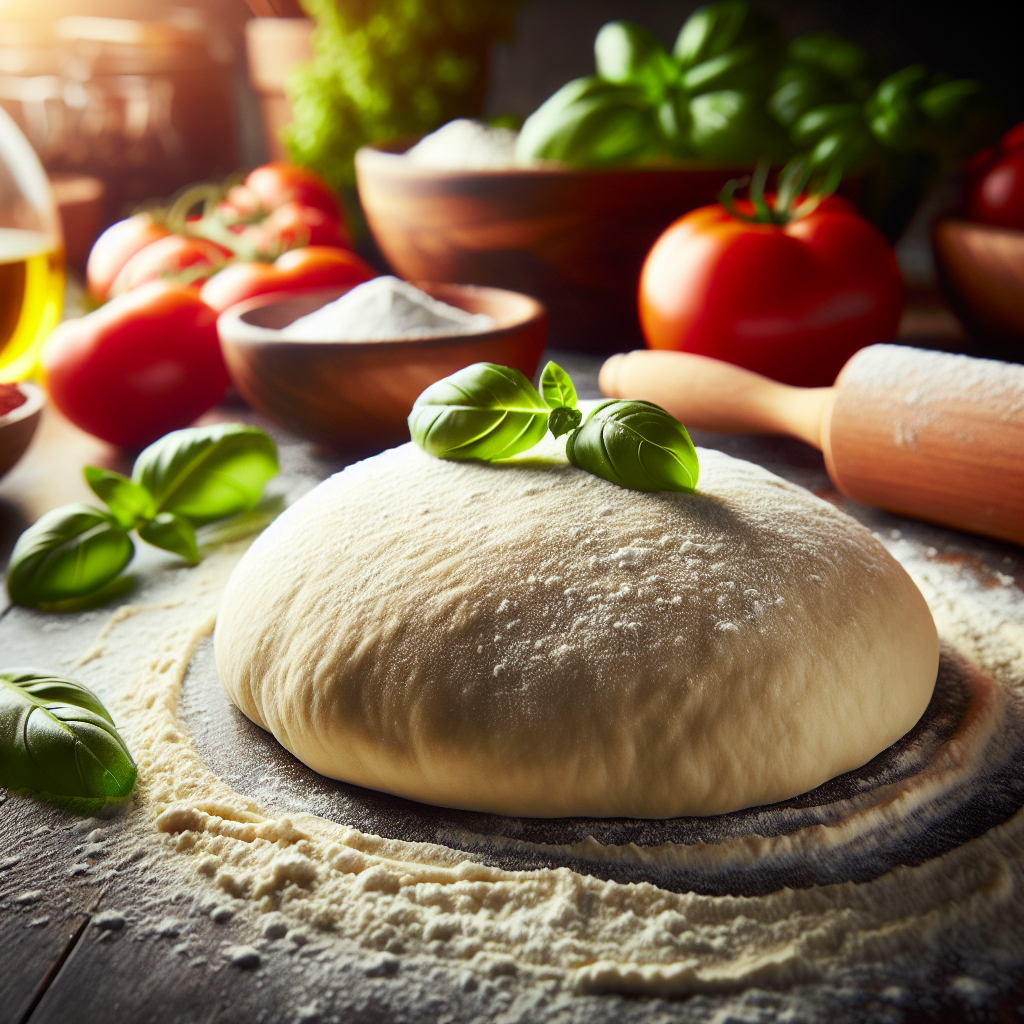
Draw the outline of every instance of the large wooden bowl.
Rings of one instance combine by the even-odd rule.
[[[296,434],[334,448],[360,449],[398,443],[409,439],[406,420],[416,398],[428,385],[474,362],[486,361],[519,368],[528,378],[534,375],[547,338],[547,316],[544,307],[531,297],[500,289],[450,284],[415,282],[417,286],[437,299],[472,313],[486,313],[496,321],[493,330],[476,334],[414,340],[404,339],[362,342],[281,341],[276,331],[344,294],[345,289],[263,295],[226,310],[217,320],[221,345],[231,377],[243,397],[257,410]]]
[[[26,401],[0,418],[0,477],[7,473],[19,460],[28,447],[38,426],[45,401],[44,391],[36,385],[26,382],[20,382],[17,387],[26,397]]]
[[[1016,362],[1024,362],[1024,231],[987,225],[954,218],[937,221],[932,230],[932,240],[938,278],[946,299],[963,323],[975,344],[972,354]]]
[[[408,143],[362,148],[355,156],[360,200],[378,246],[398,275],[410,279],[455,280],[514,289],[539,298],[549,308],[552,346],[601,353],[629,350],[644,345],[637,312],[637,287],[644,258],[663,230],[686,211],[713,202],[724,184],[747,170],[696,163],[660,168],[577,169],[564,167],[484,171],[446,171],[419,167],[400,157]]]

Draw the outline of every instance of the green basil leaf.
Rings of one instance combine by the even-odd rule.
[[[595,40],[595,63],[598,77],[617,84],[633,84],[639,86],[648,96],[657,101],[668,87],[678,76],[678,69],[657,37],[647,29],[625,20],[604,24]]]
[[[85,480],[94,493],[107,505],[111,512],[125,529],[131,529],[140,518],[150,518],[153,514],[153,500],[148,491],[120,473],[87,465],[84,470]]]
[[[549,361],[542,372],[540,380],[540,391],[548,406],[553,409],[564,406],[572,409],[576,407],[578,400],[576,390],[568,373],[553,361]]]
[[[264,486],[278,471],[277,451],[273,441],[263,430],[241,424],[219,424],[214,426],[179,430],[168,434],[144,450],[139,456],[133,469],[132,481],[146,489],[153,497],[153,512],[173,512],[198,524],[253,508],[261,497]]]
[[[577,428],[582,420],[582,412],[578,409],[561,406],[554,409],[551,413],[548,420],[548,428],[555,438],[559,437]]]
[[[704,158],[728,164],[753,163],[765,156],[776,163],[784,163],[792,153],[792,147],[782,128],[767,112],[761,99],[753,94],[729,90],[701,94],[689,102],[691,121],[691,142],[697,153]]]
[[[526,120],[517,140],[515,153],[517,161],[525,163],[535,160],[555,160],[578,165],[619,162],[651,158],[664,151],[664,143],[657,125],[655,108],[638,88],[606,82],[596,77],[571,81],[551,97]]]
[[[798,146],[811,146],[826,135],[841,130],[858,129],[866,133],[866,128],[862,106],[854,103],[836,103],[817,106],[802,114],[793,125],[790,132],[791,139]]]
[[[14,603],[32,607],[78,597],[91,593],[116,577],[132,558],[135,549],[125,529],[112,514],[83,504],[76,504],[49,511],[23,533],[16,543],[7,572],[8,593]]]
[[[49,795],[78,798],[126,797],[134,787],[138,768],[106,709],[92,690],[72,681],[32,671],[15,670],[0,673],[0,786],[38,791]]]
[[[687,69],[719,56],[736,47],[752,41],[762,42],[781,52],[782,34],[779,25],[771,16],[751,7],[745,0],[726,0],[697,8],[682,26],[674,47],[673,56],[682,68]]]
[[[877,77],[876,65],[869,53],[857,44],[831,31],[809,32],[792,39],[787,48],[787,56],[791,59],[825,72],[831,77],[857,92],[866,86],[870,90],[870,82]],[[854,98],[865,99],[867,92]]]
[[[138,530],[138,534],[141,539],[152,545],[178,554],[192,565],[198,564],[200,560],[197,544],[195,528],[187,519],[175,513],[163,512],[141,526]]]
[[[768,111],[783,125],[789,127],[802,115],[813,108],[844,100],[843,91],[830,75],[818,68],[799,63],[790,63],[782,67],[776,75],[774,89],[767,103]]]
[[[697,484],[699,469],[697,454],[685,427],[659,406],[649,402],[612,400],[596,407],[583,425],[569,436],[565,452],[571,464],[623,487],[643,491],[673,491],[692,492]]]
[[[878,149],[877,142],[862,123],[852,125],[827,134],[818,141],[808,155],[808,163],[811,170],[825,170],[837,168],[844,173],[855,172],[866,166]]]
[[[775,76],[778,65],[778,51],[766,42],[757,40],[741,45],[689,68],[681,78],[682,90],[692,95],[726,89],[735,89],[752,92],[762,97],[768,90]]]
[[[478,363],[467,367],[427,388],[417,399],[408,420],[412,440],[426,452],[440,458],[491,461],[510,457],[535,446],[545,434],[550,409],[520,370],[488,363]]]

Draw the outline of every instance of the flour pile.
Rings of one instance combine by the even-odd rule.
[[[357,342],[403,339],[419,339],[481,333],[494,329],[494,319],[485,314],[472,314],[436,299],[412,285],[393,276],[382,276],[357,286],[338,299],[295,321],[280,332],[283,338],[296,341]]]
[[[455,119],[427,136],[405,153],[406,159],[417,166],[440,170],[501,170],[513,168],[517,165],[514,155],[517,133],[509,129],[491,127],[470,119]]]

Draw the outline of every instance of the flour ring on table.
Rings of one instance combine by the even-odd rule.
[[[750,463],[701,448],[698,494],[629,491],[567,465],[560,443],[547,438],[538,449],[500,465],[441,461],[407,444],[349,468],[321,484],[282,515],[245,554],[229,580],[215,629],[218,675],[236,705],[307,765],[325,775],[428,803],[513,815],[659,818],[721,813],[793,797],[868,761],[914,726],[929,703],[938,670],[938,639],[928,606],[912,580],[869,531],[824,501]]]

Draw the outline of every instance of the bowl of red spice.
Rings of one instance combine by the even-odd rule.
[[[41,388],[31,383],[21,382],[17,383],[0,383],[0,477],[7,473],[19,460],[27,448],[37,428],[44,403],[44,394]]]

